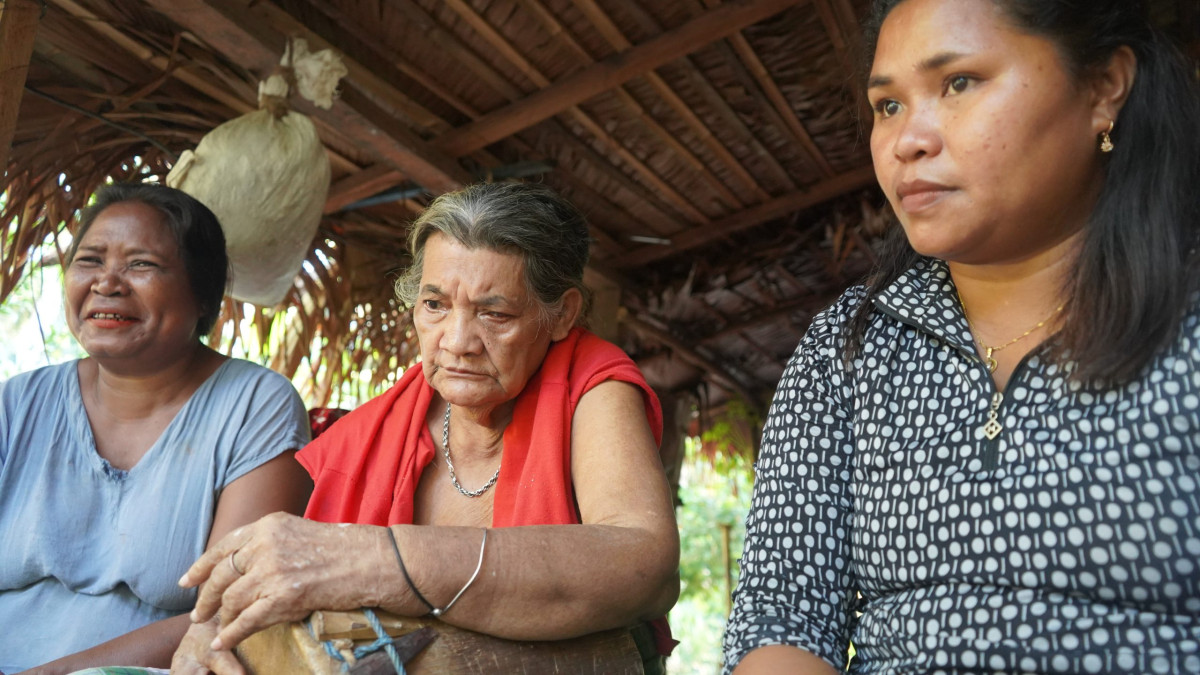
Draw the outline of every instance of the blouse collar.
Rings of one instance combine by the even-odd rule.
[[[923,258],[875,296],[874,303],[878,309],[904,323],[934,336],[968,355],[974,355],[976,352],[968,324],[947,264],[940,259]]]

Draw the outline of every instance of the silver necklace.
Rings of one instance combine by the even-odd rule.
[[[457,479],[454,466],[451,460],[449,444],[448,440],[449,436],[449,426],[451,410],[451,404],[448,403],[444,417],[442,440],[443,444],[443,452],[446,463],[448,467],[450,478],[455,488],[463,495],[469,497],[479,497],[494,485],[497,481],[500,470],[499,466],[493,475],[487,482],[487,483],[477,490],[473,491],[466,490]]]

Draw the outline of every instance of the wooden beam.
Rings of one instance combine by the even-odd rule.
[[[330,125],[363,151],[373,155],[435,194],[453,190],[471,181],[469,175],[453,160],[441,154],[408,128],[394,123],[383,129],[377,107],[363,98],[355,103],[372,109],[365,114],[349,104],[349,90],[326,111],[310,106],[299,106],[305,113]],[[258,35],[252,34],[243,23],[229,17],[204,0],[147,0],[147,3],[233,61],[263,76],[271,72],[282,54],[286,39],[281,35],[275,44],[268,44]]]
[[[106,49],[95,53],[112,55],[111,45],[113,45],[156,70],[167,74],[198,92],[238,113],[244,114],[256,110],[255,92],[250,86],[235,78],[220,79],[214,75],[185,61],[172,60],[126,35],[106,21],[72,0],[48,0],[63,11],[65,15],[76,19],[72,23],[107,40]],[[338,170],[357,169],[357,165],[327,146],[327,154],[333,167]],[[89,55],[80,55],[98,68],[104,68],[104,64],[91,60]],[[125,103],[113,101],[119,107],[124,107]],[[106,63],[114,62],[111,58]]]
[[[333,213],[352,203],[379,193],[400,183],[404,176],[387,164],[377,164],[345,177],[330,186],[323,212],[327,214]]]
[[[765,201],[771,197],[721,141],[715,137],[710,128],[693,112],[691,107],[656,73],[652,71],[643,76],[652,88],[691,129],[701,143],[705,145],[739,183],[742,191],[755,197],[754,201]],[[621,52],[630,49],[632,45],[594,0],[575,0],[576,7],[585,15],[595,28],[616,51]]]
[[[635,250],[621,262],[621,267],[630,267],[644,264],[674,255],[686,250],[710,243],[731,234],[807,208],[854,190],[871,184],[875,181],[874,167],[866,166],[821,182],[809,188],[780,197],[741,212],[705,228],[694,228],[674,237],[670,246],[651,245]]]
[[[42,57],[42,40],[91,65],[103,74],[103,78],[93,91],[109,92],[119,89],[114,87],[114,80],[119,80],[122,84],[150,82],[164,71],[155,68],[149,63],[119,49],[114,49],[113,41],[88,24],[87,19],[77,20],[73,12],[69,10],[64,12],[56,11],[47,11],[38,28],[38,40],[34,47],[40,61]],[[44,90],[49,83],[42,83]]]
[[[874,117],[864,94],[863,87],[858,78],[858,69],[856,61],[862,51],[859,44],[861,32],[859,21],[847,0],[814,0],[824,28],[832,41],[837,59],[845,77],[845,84],[849,89],[855,101],[856,116],[860,124],[867,126]]]
[[[710,170],[708,166],[674,135],[659,123],[624,86],[619,86],[612,91],[617,97],[641,122],[650,131],[671,150],[673,154],[691,166],[692,170],[721,198],[728,207],[735,210],[745,207],[748,203],[732,190]],[[566,48],[574,54],[576,59],[585,66],[593,64],[595,60],[558,20],[555,16],[544,7],[540,0],[518,0],[523,7],[536,14],[552,35]]]
[[[386,61],[400,73],[412,79],[435,95],[459,110],[466,111],[472,119],[482,116],[468,103],[454,93],[435,77],[426,74],[407,61],[397,50],[364,28],[353,18],[339,7],[327,0],[309,0],[308,5],[325,16],[331,23],[336,25],[349,34],[380,58]],[[450,128],[449,124],[439,117],[431,129],[441,134]],[[402,2],[388,7],[397,10],[411,9],[411,5]],[[382,74],[378,74],[385,80],[391,79]],[[447,60],[459,61],[456,57]],[[422,30],[419,26],[413,30]]]
[[[784,125],[825,177],[833,177],[836,173],[797,116],[794,110],[749,43],[743,36],[739,35],[733,37],[732,43],[734,48],[770,101]]]
[[[601,124],[577,106],[572,106],[565,111],[567,116],[616,154],[679,212],[694,224],[704,225],[708,223],[708,217],[697,209],[691,202],[607,132]],[[464,0],[443,0],[446,4],[464,20],[479,35],[535,84],[544,88],[550,86],[551,82],[536,66],[529,61]]]
[[[229,92],[227,84],[198,69],[193,70],[185,63],[173,63],[167,58],[128,36],[73,0],[49,0],[54,4],[127,52],[162,72],[171,69],[172,76],[196,90],[240,113],[245,113],[257,109],[255,105]]]
[[[561,146],[578,161],[585,161],[605,178],[631,193],[645,208],[653,211],[653,219],[635,215],[626,208],[618,205],[606,196],[601,200],[625,214],[619,222],[642,224],[656,233],[679,232],[683,226],[667,209],[658,196],[628,176],[607,158],[601,155],[589,144],[569,130],[561,121],[556,118],[536,130],[538,136],[548,139]],[[410,0],[402,0],[389,6],[400,11],[413,30],[419,30],[454,60],[467,68],[480,81],[511,102],[520,100],[525,94],[495,69],[493,65],[480,58],[455,34],[444,29],[421,7]],[[517,134],[508,139],[525,156],[546,156],[544,152],[535,151],[534,146],[541,146],[541,140],[524,140]],[[473,120],[481,118],[477,111],[451,99],[444,99]],[[617,244],[610,238],[601,238],[602,245]],[[566,180],[574,180],[570,171],[560,174]],[[594,192],[590,186],[574,181],[583,189]],[[625,247],[621,244],[616,250],[624,251]],[[325,0],[308,0],[319,4]]]
[[[750,159],[757,160],[775,183],[774,190],[793,191],[797,186],[795,179],[758,137],[759,130],[750,126],[733,107],[723,92],[719,90],[707,78],[703,70],[693,61],[688,68],[682,69],[682,75],[690,84],[695,93],[720,119],[724,133],[731,134],[747,147]],[[731,53],[724,58],[731,63],[735,57]]]
[[[347,55],[343,51],[275,4],[267,0],[220,0],[225,3],[236,1],[240,5],[245,5],[244,11],[246,16],[264,24],[272,26],[279,35],[303,38],[308,44],[310,51],[315,52],[324,49],[332,49],[339,54],[349,73],[342,83],[358,88],[384,110],[406,117],[420,127],[439,133],[447,131],[450,127],[445,121],[387,81],[384,77]]]
[[[776,14],[800,0],[732,0],[677,28],[562,79],[553,85],[471,123],[447,133],[438,139],[437,146],[452,156],[463,156],[542,121],[592,97],[687,54],[709,43]],[[151,0],[155,2],[167,2],[171,0]]]
[[[42,6],[32,0],[6,0],[0,7],[0,178],[4,175],[18,119],[22,95],[27,76]]]
[[[454,33],[442,27],[434,17],[414,0],[400,0],[388,3],[388,8],[397,12],[402,16],[409,30],[418,31],[430,41],[437,44],[438,52],[445,62],[460,65],[470,71],[479,81],[510,100],[516,100],[524,96],[523,92],[512,84],[490,64],[481,58]],[[310,4],[321,4],[329,0],[309,0]]]
[[[686,81],[694,101],[699,98],[708,113],[715,114],[714,131],[721,134],[728,142],[740,144],[746,162],[754,164],[757,169],[765,171],[774,182],[770,187],[770,191],[775,194],[791,192],[797,188],[797,183],[771,152],[763,145],[738,112],[733,109],[723,89],[719,91],[708,78],[694,54],[672,65],[673,76]],[[644,33],[656,34],[661,31],[660,22],[639,3],[628,3],[627,10],[630,17]],[[733,65],[737,64],[735,57],[727,53],[729,49],[718,40],[707,48],[721,52],[721,59]],[[754,193],[762,193],[758,201],[765,201],[771,197],[764,188],[758,187]],[[700,10],[695,10],[692,14],[694,18]]]
[[[729,325],[700,339],[699,345],[719,340],[761,326],[776,323],[778,319],[804,311],[810,320],[815,313],[826,307],[841,296],[841,291],[831,295],[806,294],[768,310],[756,309],[745,313],[740,317],[731,321]]]
[[[601,204],[608,221],[641,224],[656,232],[678,232],[681,224],[661,209],[656,196],[602,157],[588,144],[569,131],[557,119],[539,129],[540,133],[559,142],[578,158],[586,159],[597,171],[637,197],[640,202],[659,216],[650,221],[635,216],[612,202],[610,195],[597,193],[591,184],[578,180],[569,172],[559,173],[559,177]],[[525,94],[496,71],[493,66],[477,56],[454,34],[445,30],[422,8],[409,0],[402,0],[389,6],[401,13],[413,30],[420,31],[453,59],[468,68],[479,80],[510,101],[520,100]],[[378,42],[364,41],[365,45],[393,64],[404,74],[421,82],[434,81],[433,77],[426,75],[403,61],[399,54]],[[352,32],[366,34],[349,15],[340,12],[323,0],[309,0],[309,4],[323,13],[326,17]],[[598,247],[613,255],[622,254],[628,249],[593,223],[592,232]],[[432,89],[444,101],[473,120],[482,117],[482,113],[449,92]],[[545,156],[518,135],[508,139],[519,152],[528,157]]]
[[[737,55],[768,99],[778,115],[780,121],[826,178],[837,174],[802,124],[792,107],[745,36],[740,33],[736,33],[730,36],[729,41]],[[718,4],[718,0],[701,0],[705,6],[711,8]]]

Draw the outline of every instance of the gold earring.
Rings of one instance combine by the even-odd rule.
[[[1114,148],[1110,134],[1112,132],[1115,125],[1115,120],[1110,119],[1110,123],[1108,129],[1101,133],[1100,151],[1103,153],[1110,153]]]

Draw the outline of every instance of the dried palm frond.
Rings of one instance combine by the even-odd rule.
[[[345,260],[349,247],[323,227],[297,277],[292,291],[279,307],[261,308],[227,299],[209,343],[221,351],[256,360],[295,380],[309,407],[327,406],[331,401],[348,408],[384,390],[418,355],[406,309],[397,304],[389,282],[353,285]],[[22,138],[14,147],[0,199],[0,304],[29,269],[34,255],[48,244],[58,246],[62,235],[75,230],[81,211],[99,186],[115,181],[161,181],[171,167],[172,154],[146,139],[160,138],[176,146],[195,144],[207,129],[221,122],[210,109],[187,110],[152,97],[142,99],[138,114],[121,115],[120,128],[81,113],[68,112],[49,125],[40,138]]]
[[[414,361],[418,351],[408,309],[400,305],[388,283],[355,287],[345,260],[348,247],[323,233],[315,242],[287,299],[276,308],[261,308],[227,298],[209,343],[222,351],[259,361],[293,379],[309,407],[326,407],[331,403],[348,408],[382,392]],[[240,327],[250,325],[255,333],[246,336]]]

